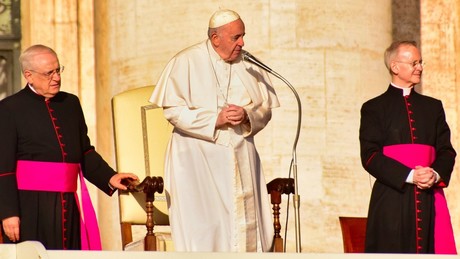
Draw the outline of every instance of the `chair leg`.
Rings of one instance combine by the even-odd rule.
[[[274,236],[274,252],[283,252],[283,240],[280,234],[281,226],[279,214],[280,216],[281,193],[276,191],[272,191],[271,194],[271,200],[273,207],[272,206],[273,212],[273,216]]]
[[[284,252],[283,248],[284,244],[283,243],[283,239],[280,237],[275,237],[274,240],[274,247],[273,252]]]
[[[153,216],[153,201],[147,201],[146,204],[147,221],[146,224],[147,232],[144,241],[144,250],[147,251],[155,251],[157,250],[156,245],[156,237],[153,231],[154,227]]]
[[[121,225],[122,244],[122,249],[124,250],[126,245],[132,242],[132,226],[130,223],[122,222]]]
[[[146,209],[147,219],[146,223],[147,233],[145,238],[144,249],[146,251],[157,251],[156,243],[156,237],[153,231],[154,230],[153,209],[154,208],[153,203],[155,198],[154,195],[156,193],[163,193],[163,178],[159,177],[151,177],[147,176],[145,180],[145,184],[143,190],[146,195]]]

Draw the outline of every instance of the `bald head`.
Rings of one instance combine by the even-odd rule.
[[[39,54],[48,53],[52,54],[57,57],[57,55],[55,51],[49,47],[44,45],[36,44],[38,45],[33,45],[28,48],[20,55],[19,60],[22,72],[26,70],[35,69],[34,58],[35,56]]]

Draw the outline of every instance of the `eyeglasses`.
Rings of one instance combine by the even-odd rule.
[[[55,74],[61,75],[61,73],[63,73],[65,67],[63,66],[58,67],[58,68],[44,73],[33,70],[29,70],[31,71],[41,75],[49,80],[51,80]]]
[[[403,61],[395,61],[395,62],[407,64],[411,65],[414,69],[419,65],[423,68],[425,66],[425,62],[424,64],[423,60],[417,60],[415,61],[411,61],[413,62],[409,61],[410,62]]]

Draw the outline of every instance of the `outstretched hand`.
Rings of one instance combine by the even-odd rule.
[[[109,182],[112,187],[122,190],[127,190],[127,186],[126,186],[121,182],[125,179],[131,179],[135,181],[138,181],[139,179],[137,175],[130,173],[118,173],[111,177],[111,178]]]

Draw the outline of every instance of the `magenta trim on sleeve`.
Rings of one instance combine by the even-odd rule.
[[[40,161],[32,161],[18,160],[16,176],[17,177],[18,189],[23,190],[45,191],[56,192],[77,192],[77,177],[80,176],[81,206],[79,202],[78,195],[76,195],[76,200],[80,211],[81,231],[81,250],[102,250],[99,229],[95,212],[91,202],[90,196],[83,177],[79,163],[42,162]]]

